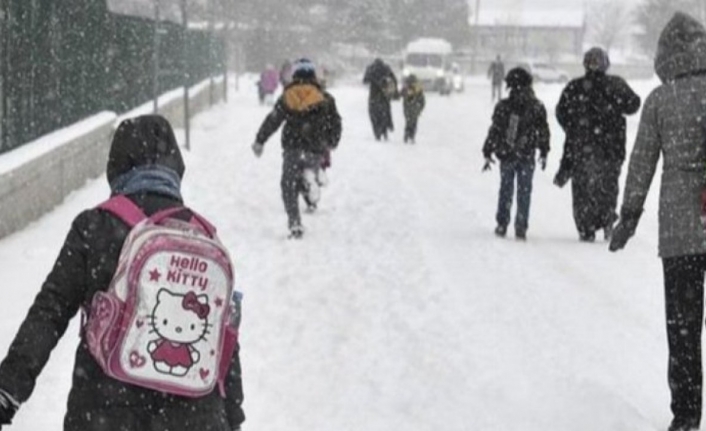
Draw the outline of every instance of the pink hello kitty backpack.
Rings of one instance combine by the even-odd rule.
[[[92,300],[84,330],[89,350],[107,375],[124,382],[167,393],[189,397],[199,397],[211,393],[216,385],[225,398],[224,382],[236,344],[240,307],[238,293],[233,291],[233,269],[228,253],[217,237],[214,226],[195,213],[189,222],[169,217],[183,211],[185,207],[171,208],[148,217],[126,196],[115,196],[98,207],[115,215],[132,227],[121,250],[116,272],[107,292],[97,292]]]

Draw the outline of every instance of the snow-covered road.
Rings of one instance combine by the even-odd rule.
[[[279,191],[281,156],[277,135],[267,143],[263,159],[256,159],[249,150],[257,128],[267,112],[250,92],[231,93],[231,103],[219,106],[195,119],[184,187],[185,199],[215,222],[235,259],[238,288],[245,293],[242,347],[247,420],[243,430],[338,431],[348,430],[387,431],[394,429],[419,431],[514,430],[631,431],[666,428],[669,418],[661,266],[656,256],[656,191],[652,192],[638,233],[623,253],[610,254],[605,243],[579,244],[572,221],[569,188],[559,190],[550,183],[558,165],[563,139],[552,113],[561,87],[540,84],[536,90],[551,114],[552,148],[547,172],[536,172],[528,242],[497,238],[492,234],[499,179],[497,169],[483,175],[481,149],[492,111],[487,82],[470,80],[465,93],[447,98],[429,94],[416,145],[402,145],[401,105],[394,105],[397,130],[389,143],[374,142],[367,117],[366,89],[353,83],[332,88],[343,118],[344,138],[334,155],[329,187],[324,190],[319,213],[303,216],[307,231],[303,241],[286,240],[286,222]],[[0,272],[4,277],[0,316],[0,351],[4,352],[52,263],[74,215],[108,196],[104,178],[71,195],[60,207],[25,230],[0,241]],[[74,321],[39,380],[34,396],[19,412],[12,430],[60,430],[78,330]],[[637,92],[646,97],[654,82],[635,82]],[[631,141],[637,124],[636,116],[629,122]],[[240,89],[255,88],[248,81]]]

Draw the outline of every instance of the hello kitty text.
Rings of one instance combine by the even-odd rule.
[[[200,287],[203,291],[208,287],[209,279],[204,274],[208,269],[208,263],[196,257],[182,257],[173,255],[170,260],[170,269],[167,273],[167,281],[173,283],[194,287]]]

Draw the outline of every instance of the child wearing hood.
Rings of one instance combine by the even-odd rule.
[[[256,157],[263,155],[265,142],[282,126],[281,141],[283,160],[282,174],[280,183],[283,202],[287,216],[290,238],[301,239],[304,233],[299,206],[299,195],[302,194],[310,212],[315,210],[320,196],[319,184],[316,179],[325,153],[334,149],[338,146],[342,133],[341,118],[336,107],[335,99],[322,88],[318,80],[314,64],[309,59],[299,59],[293,65],[292,81],[287,85],[272,110],[264,120],[251,147]]]
[[[0,426],[9,425],[21,405],[29,399],[39,375],[70,322],[81,309],[89,311],[94,294],[107,291],[116,271],[121,249],[131,228],[121,218],[99,206],[82,211],[74,220],[54,266],[48,275],[0,366]],[[232,431],[239,429],[244,417],[241,405],[243,398],[239,354],[233,353],[225,383],[225,398],[217,390],[197,398],[189,398],[125,383],[108,376],[90,352],[86,332],[82,330],[73,368],[73,382],[69,395],[63,427],[64,431],[145,430],[173,431],[186,430]],[[114,134],[107,164],[107,176],[112,196],[124,196],[147,216],[169,208],[182,207],[181,182],[185,169],[184,163],[170,124],[162,116],[148,115],[122,121]],[[174,214],[180,219],[189,220],[193,214],[186,207]]]
[[[536,97],[532,88],[532,77],[524,68],[514,68],[509,71],[505,79],[506,85],[510,92],[508,97],[499,101],[495,108],[491,126],[482,150],[485,160],[484,171],[490,170],[494,154],[500,161],[500,185],[498,205],[496,216],[497,226],[494,233],[498,236],[505,237],[511,218],[510,212],[517,182],[517,209],[514,226],[516,239],[525,241],[528,225],[531,195],[536,153],[539,149],[539,162],[543,171],[546,166],[546,158],[549,151],[549,141],[550,135],[545,107]]]
[[[413,74],[405,78],[403,87],[401,91],[401,96],[403,100],[403,110],[406,122],[405,127],[404,142],[414,144],[416,135],[418,120],[425,106],[425,95],[421,84],[416,76]]]

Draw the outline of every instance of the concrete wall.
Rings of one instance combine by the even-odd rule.
[[[107,113],[104,120],[97,124],[87,125],[84,130],[74,134],[48,151],[38,152],[35,156],[30,154],[26,161],[0,175],[0,238],[20,229],[56,206],[72,191],[84,185],[87,179],[96,177],[104,170],[107,157],[108,144],[114,130],[115,114]],[[13,151],[27,151],[24,147]],[[53,139],[50,135],[43,139]],[[75,125],[80,128],[82,123]]]
[[[39,139],[0,156],[0,238],[19,230],[60,204],[69,193],[83,186],[88,179],[99,177],[104,173],[112,136],[119,120],[115,113],[106,112]],[[184,126],[184,111],[183,96],[176,97],[179,92],[175,91],[160,105],[160,112],[171,121],[176,129]],[[207,81],[192,87],[190,94],[190,115],[193,116],[208,109],[210,105],[209,85]],[[215,103],[223,99],[222,81],[218,81],[212,96]],[[126,116],[133,116],[152,111],[145,106],[130,112]]]

